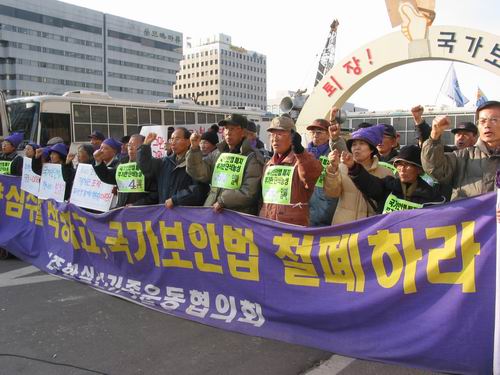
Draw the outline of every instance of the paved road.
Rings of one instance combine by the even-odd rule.
[[[311,375],[390,374],[426,375],[432,373],[423,371],[346,358],[324,351],[225,331],[160,313],[94,290],[87,286],[75,282],[63,280],[47,275],[15,258],[0,262],[0,375],[21,374],[79,375],[100,374],[253,374],[306,374]]]

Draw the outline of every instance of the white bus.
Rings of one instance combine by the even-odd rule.
[[[342,126],[351,130],[356,130],[359,124],[363,122],[373,123],[371,124],[383,123],[393,125],[396,130],[400,135],[400,145],[415,144],[416,140],[415,125],[411,112],[408,110],[395,110],[393,111],[375,111],[347,112],[347,120]],[[462,122],[475,122],[475,112],[476,108],[465,108],[425,106],[423,118],[430,126],[435,116],[446,115],[450,119],[451,129],[446,130],[442,138],[444,144],[453,145],[454,141],[453,135],[450,130],[456,127],[456,125]]]
[[[111,98],[106,92],[96,92],[74,91],[59,96],[55,95],[36,96],[11,99],[6,101],[6,108],[10,125],[2,116],[2,137],[12,132],[24,132],[25,142],[32,141],[44,146],[50,138],[58,136],[63,138],[66,144],[88,142],[88,135],[95,131],[100,131],[107,137],[111,137],[119,140],[122,136],[139,133],[141,126],[150,125],[161,125],[169,127],[183,127],[200,132],[208,130],[212,124],[217,123],[232,113],[237,113],[246,116],[249,121],[255,122],[263,142],[267,143],[266,130],[273,115],[262,110],[249,108],[215,107],[200,106],[189,100],[176,100],[155,103],[137,102]]]

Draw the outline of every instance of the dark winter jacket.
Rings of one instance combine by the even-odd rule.
[[[143,205],[152,205],[158,203],[158,194],[156,180],[155,178],[145,178],[145,192],[138,193],[126,193],[118,192],[117,207],[123,207],[129,204],[136,206]],[[97,175],[102,182],[113,185],[117,185],[116,176],[116,171],[120,163],[124,164],[129,162],[128,154],[126,157],[121,158],[119,163],[111,163],[113,164],[107,167],[105,163],[101,163],[98,165],[94,165],[94,169]]]
[[[163,204],[167,200],[172,198],[174,205],[191,206],[202,206],[206,198],[209,188],[207,184],[194,180],[186,171],[186,159],[184,157],[177,161],[175,153],[161,159],[153,158],[150,145],[142,144],[138,150],[137,157],[137,162],[140,169],[147,179],[156,178],[158,187],[158,197],[159,203]]]
[[[352,169],[349,169],[349,175],[356,186],[366,197],[373,199],[376,203],[377,209],[377,213],[382,213],[387,198],[391,193],[398,198],[426,206],[445,203],[445,198],[441,195],[438,187],[432,187],[418,176],[415,187],[411,188],[408,185],[404,192],[400,179],[394,176],[389,176],[381,178],[375,176],[371,174],[357,162]]]
[[[265,163],[264,157],[258,150],[251,146],[249,141],[245,139],[241,145],[234,152],[248,157],[244,169],[243,179],[239,189],[226,189],[213,186],[203,206],[211,206],[218,202],[225,208],[234,210],[239,212],[257,215],[258,211],[258,205],[261,193],[261,180],[263,167]],[[204,158],[199,148],[187,151],[187,171],[193,178],[207,183],[211,182],[214,169],[218,159],[222,153],[230,152],[227,143],[224,141],[217,145],[217,149],[212,152]]]
[[[10,175],[21,176],[22,174],[23,158],[20,154],[19,156],[15,150],[13,153],[7,154],[0,152],[0,161],[10,161],[11,163],[11,170]]]

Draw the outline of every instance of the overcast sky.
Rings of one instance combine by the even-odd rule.
[[[119,0],[64,0],[68,2],[103,12],[136,20],[183,33],[184,38],[191,37],[195,40],[199,37],[222,33],[230,35],[234,45],[265,54],[267,59],[268,98],[275,98],[278,91],[312,88],[319,58],[329,32],[329,25],[335,17],[339,20],[336,56],[337,63],[356,48],[398,29],[392,29],[387,13],[384,0],[343,0],[283,1],[255,0],[248,2],[221,0],[162,1],[144,0],[139,1]],[[375,110],[408,108],[416,104],[434,104],[450,62],[419,62],[392,69],[373,79],[357,91],[349,100],[358,106]],[[436,18],[433,25],[454,25],[482,30],[500,36],[500,0],[436,0]],[[460,63],[454,63],[460,85],[464,94],[474,103],[478,85],[489,99],[500,100],[500,76],[475,67]]]

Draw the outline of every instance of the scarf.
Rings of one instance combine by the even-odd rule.
[[[324,145],[314,146],[315,145],[311,142],[310,142],[307,147],[307,151],[311,153],[315,156],[316,159],[318,159],[323,155],[328,154],[329,150],[329,143],[323,144]]]

